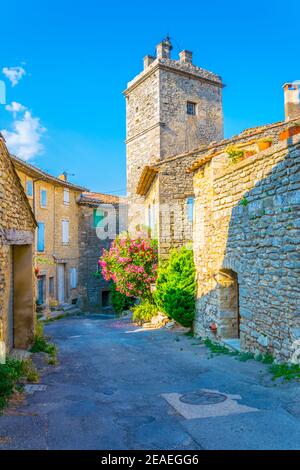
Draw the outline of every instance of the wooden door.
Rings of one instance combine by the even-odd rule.
[[[9,291],[8,314],[8,338],[9,350],[13,349],[14,345],[14,273],[13,246],[10,246],[9,257]]]
[[[57,269],[58,277],[58,300],[61,304],[62,303],[65,301],[65,265],[63,264],[58,264],[58,271]]]

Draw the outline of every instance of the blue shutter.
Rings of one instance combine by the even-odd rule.
[[[187,217],[189,222],[192,223],[193,223],[194,217],[194,201],[195,203],[194,197],[191,197],[187,198]]]
[[[102,211],[98,209],[94,209],[93,218],[93,223],[95,228],[99,227],[97,228],[103,227],[104,223],[105,214],[104,211]]]
[[[45,224],[41,222],[38,222],[38,226],[37,243],[37,249],[39,252],[43,252],[45,249],[44,236],[45,228]]]
[[[31,180],[27,180],[26,183],[26,192],[29,197],[32,197],[33,195],[33,181]]]
[[[45,190],[41,190],[40,194],[41,200],[41,207],[46,207],[47,205],[47,191]]]

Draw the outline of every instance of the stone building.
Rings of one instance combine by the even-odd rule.
[[[194,148],[223,138],[222,79],[217,75],[192,64],[192,53],[186,50],[181,52],[178,60],[172,60],[171,55],[172,46],[168,38],[159,43],[156,49],[156,57],[146,56],[144,60],[144,70],[129,83],[124,93],[126,98],[126,119],[127,189],[129,212],[129,230],[133,232],[136,225],[152,225],[152,229],[156,230],[159,238],[161,229],[159,215],[159,206],[174,197],[181,208],[185,205],[186,197],[192,193],[192,179],[187,185],[186,174],[175,173],[175,164],[166,165],[156,178],[156,167],[152,168],[153,163],[161,163],[173,156],[189,151]],[[167,187],[172,185],[174,190],[174,182],[177,190],[170,193]],[[161,245],[166,237],[161,236]],[[176,233],[173,237],[176,245]]]
[[[46,310],[52,305],[71,303],[76,303],[78,296],[79,238],[79,208],[77,200],[85,188],[73,184],[66,180],[66,175],[63,174],[57,178],[12,155],[11,159],[18,174],[38,224],[35,243],[35,265],[37,277],[36,281],[37,297],[37,304]]]
[[[26,349],[32,344],[34,335],[34,274],[33,270],[34,242],[34,232],[36,228],[36,222],[20,181],[11,161],[4,142],[0,135],[0,341],[1,359],[3,359],[3,353],[12,349]]]
[[[102,253],[103,249],[108,249],[112,241],[118,234],[126,229],[126,202],[125,198],[105,194],[90,192],[83,192],[77,201],[80,209],[79,222],[79,290],[82,309],[94,311],[111,309],[111,302],[110,283],[104,280],[98,265],[98,260]]]
[[[161,258],[166,258],[171,248],[177,248],[185,244],[193,243],[194,196],[193,176],[190,168],[208,154],[224,149],[228,146],[241,142],[247,144],[254,139],[273,139],[273,143],[279,142],[279,134],[290,127],[290,123],[296,120],[290,116],[296,116],[295,105],[296,100],[295,96],[299,90],[299,85],[285,84],[284,89],[286,121],[248,129],[240,134],[229,139],[224,139],[206,144],[201,144],[191,150],[171,156],[144,166],[136,185],[136,194],[143,198],[143,204],[140,209],[140,213],[145,225],[150,227],[153,235],[158,239]]]
[[[286,121],[246,131],[240,135],[211,146],[199,153],[199,158],[189,170],[194,174],[195,208],[194,233],[194,252],[198,284],[195,332],[203,337],[210,336],[254,353],[270,353],[280,360],[291,361],[299,353],[300,341],[300,317],[299,313],[300,297],[299,281],[300,276],[300,111],[298,90],[297,112],[294,99],[292,105],[293,115],[289,105],[290,89],[285,85]],[[234,145],[237,151],[242,151],[238,159],[230,163],[228,145]],[[269,145],[267,149],[261,150],[261,143]]]

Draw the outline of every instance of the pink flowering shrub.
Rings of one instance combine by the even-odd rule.
[[[102,270],[102,274],[105,280],[111,280],[115,283],[117,291],[129,297],[142,298],[152,298],[151,291],[151,284],[155,283],[157,274],[158,256],[157,244],[155,240],[140,238],[133,240],[125,236],[116,238],[109,250],[104,250],[98,262]]]

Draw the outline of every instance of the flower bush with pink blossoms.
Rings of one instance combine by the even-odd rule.
[[[158,262],[158,256],[157,241],[150,239],[138,238],[133,240],[128,236],[116,237],[109,250],[104,249],[98,263],[102,270],[102,274],[105,280],[111,280],[115,283],[117,291],[129,297],[145,299],[152,299],[151,285],[156,282]]]

